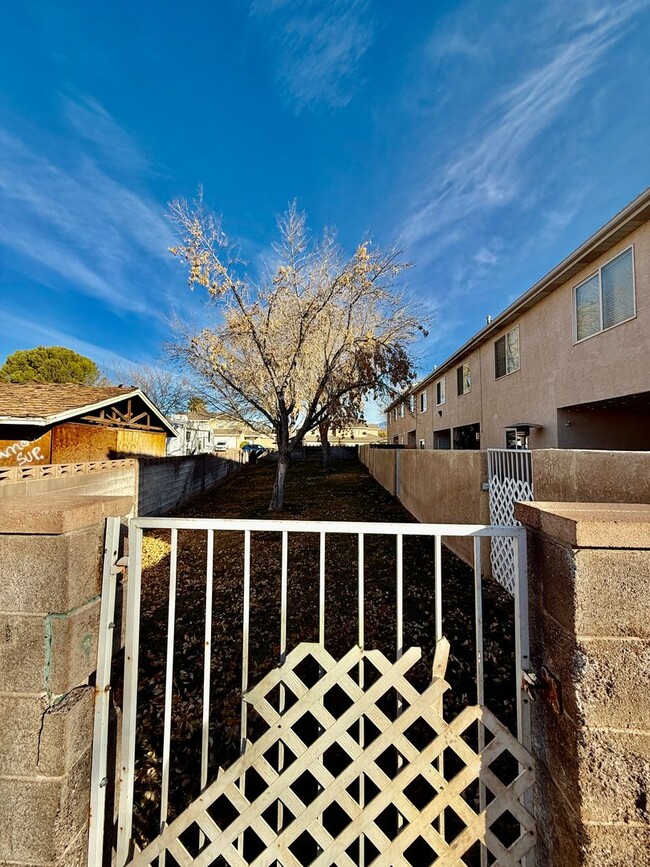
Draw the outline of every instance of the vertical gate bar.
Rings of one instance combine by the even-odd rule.
[[[474,581],[475,603],[475,633],[476,655],[476,696],[477,704],[483,706],[485,702],[484,687],[484,662],[483,629],[482,582],[481,555],[481,537],[475,536],[474,541]],[[486,787],[479,774],[479,809],[482,814],[486,807]],[[478,719],[478,751],[481,756],[485,747],[485,732],[482,722]],[[487,850],[483,842],[480,842],[480,853],[481,867],[487,867]]]
[[[397,534],[396,539],[396,658],[400,659],[403,654],[403,538],[403,534]],[[396,712],[398,716],[402,713],[404,703],[400,693],[397,691],[396,704]],[[396,766],[398,771],[402,768],[404,763],[401,755],[398,751]],[[402,815],[398,811],[397,820],[397,826],[398,830],[403,827],[404,821]]]
[[[402,534],[397,534],[396,539],[396,658],[400,659],[403,653],[403,538]],[[398,708],[402,705],[398,696]]]
[[[436,642],[442,638],[442,614],[443,610],[442,601],[442,545],[440,536],[434,536],[435,570],[434,576],[435,584],[435,638]]]
[[[214,543],[214,530],[207,530],[206,545],[206,585],[205,608],[204,655],[204,671],[202,717],[202,743],[200,789],[203,790],[207,784],[209,757],[210,696],[211,672],[212,638],[213,577]],[[203,846],[205,839],[204,832],[199,831],[199,851]]]
[[[241,690],[240,753],[244,754],[247,744],[247,706],[245,698],[245,694],[248,688],[249,670],[250,591],[250,565],[251,543],[251,531],[247,529],[244,533],[244,567],[243,600],[242,649],[242,673]],[[240,781],[239,790],[245,795],[246,783],[246,774],[244,770]],[[244,842],[243,833],[238,839],[238,853],[243,856]]]
[[[319,562],[319,643],[324,646],[325,644],[325,571],[326,535],[324,531],[320,531]]]
[[[249,640],[250,618],[250,566],[251,530],[244,530],[244,565],[243,598],[242,650],[241,702],[240,741],[240,754],[244,753],[246,749],[247,733],[247,707],[245,699],[245,694],[248,688],[249,666]]]
[[[109,724],[111,665],[112,661],[117,573],[115,567],[118,557],[120,530],[120,518],[111,517],[106,520],[98,646],[98,659],[96,679],[92,752],[91,789],[87,867],[96,867],[102,863],[107,775],[107,759]]]
[[[529,648],[527,539],[525,529],[520,529],[514,542],[515,588],[515,658],[517,687],[516,691],[517,701],[517,733],[519,741],[530,753],[531,745],[530,699],[525,689],[523,671],[530,671]],[[530,790],[520,799],[530,814],[534,816],[533,792]],[[535,863],[535,854],[534,849],[522,861],[523,867],[532,867]],[[520,825],[520,834],[525,831]],[[519,765],[520,773],[523,768]]]
[[[283,664],[286,658],[287,636],[287,607],[288,579],[288,531],[282,531],[281,577],[281,608],[280,631],[280,663]]]
[[[120,799],[118,817],[118,827],[116,867],[124,867],[129,856],[132,822],[137,708],[138,666],[142,556],[142,541],[143,531],[131,522],[129,524],[129,537],[130,543],[127,588],[123,710],[121,745]]]
[[[288,531],[282,531],[281,538],[282,543],[281,556],[281,595],[280,630],[280,663],[283,664],[286,658],[287,628],[287,584],[288,562]],[[278,798],[277,807],[276,829],[278,833],[282,830],[283,822],[283,802]],[[284,712],[286,696],[284,684],[280,683],[279,687],[278,710],[280,715]],[[278,744],[278,774],[284,769],[284,744],[280,738]]]
[[[325,532],[321,531],[319,535],[319,644],[324,647],[325,643],[325,557],[326,548]],[[324,675],[324,669],[319,664],[318,671],[319,681]],[[319,724],[317,729],[319,738],[324,731],[323,727]],[[318,794],[324,790],[320,783],[316,785]],[[323,826],[323,814],[321,813],[318,818],[319,823]],[[319,758],[319,764],[324,765],[324,759],[322,755]],[[322,698],[319,703],[324,706],[324,698]],[[319,845],[317,851],[319,855],[322,851]]]
[[[358,592],[359,596],[358,619],[358,646],[363,650],[365,643],[364,566],[364,533],[358,533]],[[365,835],[359,834],[359,867],[365,867]],[[359,805],[362,809],[365,805],[365,780],[363,772],[359,777]],[[365,744],[365,728],[363,714],[359,720],[359,744],[362,749]],[[358,667],[359,686],[362,691],[364,687],[364,674],[363,661],[360,661]]]
[[[165,691],[163,735],[163,747],[161,781],[160,826],[160,834],[167,824],[169,792],[172,705],[175,621],[176,591],[178,545],[178,529],[171,529],[171,540],[169,590],[167,632]],[[159,855],[159,867],[164,867],[166,858],[165,851]]]
[[[434,571],[435,593],[435,639],[436,643],[443,637],[442,627],[443,615],[442,592],[442,543],[441,536],[437,535],[434,538]],[[442,810],[438,819],[438,832],[445,841],[445,810]],[[444,778],[444,751],[440,753],[437,762],[437,766],[440,776]],[[443,699],[442,696],[438,699],[436,710],[442,718],[443,712]]]
[[[207,530],[206,570],[205,624],[204,641],[204,667],[202,733],[202,756],[200,786],[202,791],[207,783],[208,771],[209,747],[210,701],[212,641],[213,576],[214,542],[214,530]]]

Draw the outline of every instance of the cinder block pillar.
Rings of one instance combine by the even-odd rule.
[[[5,502],[0,508],[0,865],[76,867],[85,865],[89,811],[94,689],[89,683],[96,668],[96,662],[105,517],[130,513],[132,497],[83,497],[53,494]]]
[[[538,867],[635,867],[650,862],[650,506],[617,504],[528,503],[516,505],[515,516],[528,527],[531,661],[540,682],[532,706],[533,746],[538,768],[536,803],[539,842],[537,856]]]

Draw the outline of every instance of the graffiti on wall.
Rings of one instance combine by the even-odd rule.
[[[0,449],[0,460],[10,460],[14,459],[16,464],[20,466],[38,462],[45,461],[45,455],[43,455],[41,447],[25,440],[21,440],[13,443]]]

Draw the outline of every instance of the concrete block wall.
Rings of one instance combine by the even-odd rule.
[[[242,466],[239,460],[239,452],[231,451],[215,455],[201,455],[188,457],[156,459],[139,459],[137,502],[137,513],[140,516],[161,515],[177,507],[190,498],[218,484]]]
[[[7,480],[0,482],[0,504],[48,494],[57,495],[112,497],[129,496],[133,501],[133,515],[161,515],[180,505],[189,498],[218,484],[242,466],[242,455],[237,449],[213,455],[198,455],[174,458],[138,458],[128,461],[129,466],[107,469],[96,472],[73,473],[66,475],[24,479],[19,481]]]
[[[80,473],[55,477],[27,479],[0,483],[0,503],[28,496],[39,496],[45,494],[73,494],[83,496],[127,496],[134,497],[136,486],[137,467],[134,461],[130,466],[91,473]]]
[[[425,523],[451,523],[490,524],[488,493],[482,487],[487,480],[487,457],[484,451],[458,451],[399,449],[376,449],[362,445],[360,449],[360,459],[379,483],[399,500],[418,521]],[[473,543],[471,539],[445,538],[444,543],[466,563],[473,563]]]
[[[128,514],[132,507],[131,497],[75,497],[68,494],[50,494],[0,503],[0,561],[3,570],[0,585],[0,815],[0,864],[27,867],[80,867],[85,864],[88,831],[94,688],[89,682],[96,668],[105,516]]]
[[[538,865],[546,867],[635,867],[650,862],[650,607],[650,505],[531,503],[516,505],[516,516],[528,527],[531,664],[544,688],[534,691],[531,703],[533,747],[537,762]]]

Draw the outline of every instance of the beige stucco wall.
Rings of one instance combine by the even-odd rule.
[[[572,444],[558,441],[557,412],[558,408],[650,391],[650,223],[645,223],[584,269],[499,331],[495,331],[485,343],[439,376],[433,375],[428,385],[429,405],[426,413],[416,412],[417,439],[425,439],[427,449],[433,446],[433,432],[482,421],[481,448],[501,448],[505,446],[505,428],[519,422],[530,422],[544,426],[539,430],[531,430],[530,448],[550,448]],[[635,318],[574,344],[574,287],[631,245],[633,249],[637,313]],[[520,370],[495,380],[493,343],[518,324],[520,329]],[[469,394],[457,396],[456,368],[469,358],[472,374],[472,389]],[[446,404],[440,408],[435,406],[435,383],[443,374],[446,379]],[[396,422],[389,421],[389,442],[396,431],[402,432],[406,419]]]
[[[535,450],[532,461],[533,479],[533,488],[536,500],[562,502],[650,503],[650,452],[572,450],[566,449]]]

